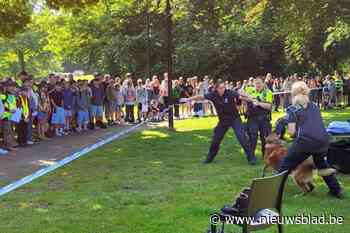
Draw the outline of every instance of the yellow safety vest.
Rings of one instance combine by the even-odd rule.
[[[24,119],[28,119],[29,115],[29,110],[28,99],[25,97],[20,96],[21,103],[22,107],[22,114],[24,118]]]
[[[12,111],[16,109],[17,108],[16,97],[14,95],[10,94],[2,94],[1,97],[2,101],[3,99],[4,110],[3,119],[6,120],[10,120],[12,116]]]

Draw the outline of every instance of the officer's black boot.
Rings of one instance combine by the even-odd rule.
[[[342,190],[339,183],[336,178],[335,175],[329,175],[331,176],[327,176],[323,177],[324,180],[328,187],[330,191],[329,192],[330,195],[335,197],[341,199],[343,198],[342,191]]]

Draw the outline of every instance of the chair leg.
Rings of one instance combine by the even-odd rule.
[[[242,233],[250,233],[247,228],[248,227],[244,225],[242,228]]]
[[[222,227],[220,233],[224,233],[225,222],[222,222]]]
[[[216,225],[211,224],[210,227],[210,233],[217,233],[217,229]]]
[[[282,224],[278,224],[278,231],[279,233],[283,233],[283,225]]]

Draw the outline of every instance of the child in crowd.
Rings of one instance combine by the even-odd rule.
[[[129,80],[127,83],[127,86],[125,90],[124,95],[126,111],[125,118],[125,122],[133,123],[135,122],[134,113],[134,106],[136,99],[136,94],[132,81]]]
[[[159,109],[157,101],[153,100],[150,103],[150,108],[149,117],[151,121],[159,121],[161,119],[160,114],[160,109]]]
[[[90,109],[91,116],[90,116],[92,128],[94,130],[95,126],[103,128],[105,127],[103,123],[103,107],[105,96],[105,94],[104,89],[100,80],[96,78],[92,82],[91,91],[92,95],[91,102],[91,111]]]
[[[123,115],[122,108],[124,104],[124,97],[122,89],[122,87],[119,82],[118,82],[115,87],[116,105],[116,109],[115,113],[116,117],[116,123],[119,125],[123,124]]]
[[[64,130],[65,134],[69,134],[71,130],[72,114],[73,105],[74,101],[74,94],[72,90],[71,85],[69,81],[65,81],[64,84],[63,96],[64,108],[65,121],[64,126]]]
[[[148,108],[148,94],[146,88],[144,87],[141,79],[138,79],[137,83],[136,92],[136,100],[138,104],[138,122],[140,122],[146,120],[147,116]]]
[[[47,140],[48,139],[45,134],[45,133],[47,129],[48,118],[48,114],[50,111],[50,102],[49,97],[47,93],[47,88],[46,84],[42,84],[39,90],[39,105],[37,121],[38,131],[38,135],[39,139],[43,140]]]
[[[52,126],[55,131],[56,136],[62,136],[65,134],[63,129],[65,121],[64,102],[64,98],[62,90],[62,85],[61,83],[57,83],[54,90],[52,91],[50,95],[50,99],[53,111],[52,116],[51,122]]]
[[[77,122],[78,126],[77,131],[79,132],[88,130],[89,117],[89,113],[91,96],[91,90],[89,89],[86,81],[82,81],[80,82],[79,83],[79,90],[77,94],[77,111],[78,109]]]

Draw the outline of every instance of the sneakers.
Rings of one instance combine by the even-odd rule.
[[[35,143],[32,141],[27,141],[27,145],[33,145]]]

